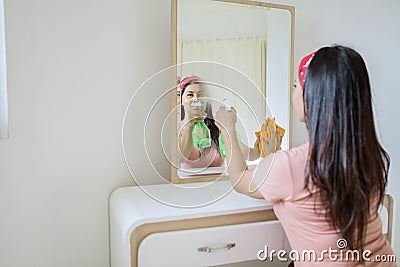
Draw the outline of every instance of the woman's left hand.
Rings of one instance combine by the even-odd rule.
[[[267,155],[271,153],[275,153],[276,151],[281,149],[281,144],[282,140],[277,130],[275,129],[270,125],[268,125],[269,130],[270,134],[270,139],[268,143],[261,135],[260,138],[261,142],[263,143],[263,147],[264,151],[266,154]]]
[[[237,117],[236,110],[232,107],[230,111],[226,110],[225,106],[220,106],[218,111],[216,112],[215,121],[219,129],[223,132],[228,132],[236,129],[235,126],[237,121]]]

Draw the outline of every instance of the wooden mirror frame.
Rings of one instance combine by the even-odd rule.
[[[295,11],[295,7],[286,5],[276,4],[265,2],[260,2],[248,0],[214,0],[214,1],[262,7],[280,9],[289,11],[291,19],[290,53],[290,60],[289,64],[290,69],[289,74],[289,86],[288,90],[290,91],[291,87],[294,82],[294,43]],[[177,20],[178,0],[171,0],[171,65],[173,69],[172,74],[172,84],[176,83],[177,72],[175,67],[177,64]],[[171,182],[175,184],[191,183],[196,182],[211,182],[221,177],[221,175],[206,175],[195,178],[180,178],[178,175],[178,168],[171,163]],[[171,144],[172,154],[171,152],[173,162],[178,162],[177,141],[177,120],[173,120]],[[292,147],[292,135],[293,115],[292,117],[293,110],[290,97],[291,95],[289,92],[289,123],[288,139],[289,148]],[[177,101],[176,94],[176,90],[172,90],[171,95],[171,110],[176,110]],[[224,176],[220,179],[227,179],[227,176]],[[175,111],[175,118],[177,115]]]

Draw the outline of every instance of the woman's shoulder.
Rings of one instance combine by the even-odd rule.
[[[287,175],[296,177],[295,181],[296,180],[302,180],[304,177],[304,172],[306,167],[308,156],[309,146],[309,142],[304,144],[287,150],[280,150],[274,153],[273,159],[272,166],[279,169],[284,168],[286,169],[286,173]]]
[[[309,148],[309,144],[308,142],[304,144],[296,147],[291,148],[287,150],[280,150],[275,153],[275,156],[279,158],[283,158],[291,160],[294,159],[306,159],[308,155]]]
[[[285,150],[289,153],[294,154],[292,155],[297,155],[301,154],[308,153],[309,147],[309,142],[307,142],[303,144],[292,148],[288,150]]]
[[[287,200],[291,199],[294,194],[301,190],[303,186],[305,165],[306,163],[308,152],[308,143],[300,146],[292,148],[288,150],[280,150],[264,158],[257,167],[253,176],[254,183],[262,184],[260,191],[268,201],[274,202],[279,201],[284,199]]]
[[[264,167],[267,165],[276,168],[281,168],[290,167],[290,165],[295,164],[297,163],[302,164],[306,161],[308,154],[309,144],[308,143],[286,150],[279,150],[274,153],[269,154],[269,155],[261,160],[260,164]]]

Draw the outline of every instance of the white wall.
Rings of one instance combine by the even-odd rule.
[[[36,266],[45,267],[62,266],[108,267],[108,221],[107,206],[108,196],[114,188],[133,184],[124,165],[121,149],[121,125],[125,107],[134,91],[148,76],[168,65],[170,56],[169,1],[153,0],[142,1],[124,0],[107,1],[83,0],[66,1],[56,0],[8,0],[6,4],[7,55],[9,96],[10,140],[0,140],[0,255],[0,266]],[[400,58],[398,51],[400,20],[397,14],[400,2],[396,0],[324,0],[282,1],[278,2],[296,5],[295,63],[299,61],[301,56],[318,47],[336,42],[353,46],[362,53],[368,65],[374,90],[375,102],[379,130],[382,141],[392,157],[389,191],[394,195],[400,189],[400,156],[397,121],[399,92],[397,82]],[[296,125],[295,144],[306,140],[303,126]],[[138,153],[136,169],[146,174],[143,156]],[[394,240],[400,240],[400,227],[397,221]],[[396,197],[396,214],[400,216],[399,201]],[[398,241],[394,250],[400,250]]]
[[[5,2],[9,99],[10,139],[0,141],[0,266],[75,267],[109,267],[108,230],[108,196],[116,187],[133,185],[124,163],[121,146],[121,126],[125,109],[134,91],[147,77],[170,63],[170,1],[92,0],[37,0],[10,0]],[[137,155],[135,167],[146,172],[146,166],[142,166],[143,155]]]

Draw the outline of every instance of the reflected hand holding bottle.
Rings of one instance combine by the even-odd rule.
[[[227,111],[225,107],[221,106],[217,112],[216,111],[215,121],[218,127],[221,131],[226,133],[232,130],[235,130],[237,120],[237,116],[236,111],[232,106],[231,110]]]
[[[181,144],[187,144],[190,148],[192,143],[196,149],[202,148],[206,148],[211,146],[211,142],[210,131],[206,125],[205,126],[204,120],[206,117],[206,103],[202,100],[197,99],[193,99],[184,103],[184,107],[185,117],[182,122],[185,127],[183,138],[181,138]]]
[[[204,101],[200,100],[195,100],[197,101],[191,101],[191,103],[189,105],[185,105],[185,120],[188,122],[198,122],[202,121],[206,118],[205,105]]]

